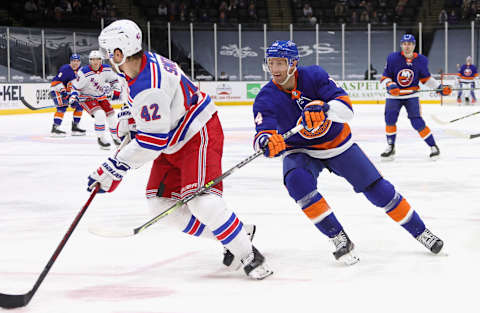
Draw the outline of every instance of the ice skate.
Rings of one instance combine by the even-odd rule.
[[[429,154],[431,160],[436,160],[438,159],[440,155],[440,151],[438,147],[438,146],[435,145],[431,147],[431,151],[430,156]]]
[[[224,254],[223,260],[223,264],[229,268],[232,264],[234,260],[234,256],[228,249],[224,247],[224,251],[223,256]],[[256,230],[256,226],[252,224],[246,224],[245,223],[244,228],[251,241],[253,240]],[[238,262],[235,267],[236,267],[235,270],[237,270],[240,268],[241,264],[242,263]]]
[[[113,142],[115,145],[116,146],[118,147],[119,145],[120,147],[121,141],[117,139],[113,136],[112,137]]]
[[[393,144],[389,144],[386,150],[381,154],[382,160],[387,161],[389,161],[394,160],[395,152],[395,147]]]
[[[98,136],[97,141],[101,149],[107,150],[111,150],[110,149],[111,144],[104,139],[105,138],[99,137]]]
[[[417,240],[421,243],[434,254],[438,254],[442,249],[444,244],[442,240],[436,236],[427,229],[425,229],[423,233],[416,237]]]
[[[252,251],[246,258],[241,260],[241,262],[244,266],[244,270],[248,277],[258,280],[261,280],[273,274],[273,272],[268,266],[265,262],[264,256],[252,245]]]
[[[71,135],[74,136],[82,136],[86,135],[86,130],[82,129],[78,127],[78,123],[76,123],[72,122]]]
[[[335,259],[347,265],[352,265],[356,263],[360,260],[352,251],[354,248],[354,244],[343,230],[330,240],[334,243],[336,251],[332,253],[335,257]]]
[[[53,123],[51,133],[51,137],[64,137],[66,136],[66,132],[59,129],[57,125]]]

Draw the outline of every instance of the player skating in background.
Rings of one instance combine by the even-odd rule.
[[[83,67],[77,72],[77,77],[72,83],[72,90],[69,102],[71,103],[80,102],[87,112],[94,117],[95,129],[98,144],[103,149],[110,149],[111,145],[105,133],[105,122],[107,121],[113,141],[117,146],[121,143],[116,137],[117,118],[109,100],[119,100],[121,93],[121,85],[119,81],[120,77],[113,71],[110,65],[102,64],[102,54],[97,50],[92,50],[89,55],[89,65]]]
[[[463,64],[459,70],[457,79],[458,83],[460,89],[466,89],[471,88],[470,95],[471,96],[470,103],[472,104],[476,103],[476,98],[474,90],[476,84],[475,79],[479,76],[476,66],[472,64],[472,57],[468,56],[466,59],[466,64]],[[462,90],[459,90],[457,97],[457,101],[460,105],[462,102]]]
[[[143,51],[141,29],[131,20],[120,20],[112,23],[102,31],[99,37],[99,44],[104,54],[119,72],[123,72],[129,85],[128,100],[132,121],[136,124],[136,136],[116,154],[108,159],[93,173],[89,177],[89,190],[98,182],[102,191],[113,192],[129,169],[140,167],[150,161],[154,160],[147,186],[146,194],[151,211],[158,213],[169,207],[179,199],[183,199],[200,189],[204,184],[221,175],[221,164],[223,149],[223,131],[217,113],[216,107],[208,95],[200,91],[188,78],[176,63],[157,54]],[[257,279],[262,279],[274,273],[266,266],[264,257],[253,247],[243,224],[232,210],[228,208],[222,197],[222,184],[220,183],[207,192],[193,199],[167,216],[163,221],[174,225],[182,231],[196,236],[215,239],[221,242],[239,262],[248,276]],[[129,135],[128,118],[122,118],[120,122],[127,121],[126,125],[118,124],[119,135],[123,137]]]
[[[325,169],[346,179],[353,187],[355,192],[363,193],[371,203],[385,210],[386,214],[405,229],[433,253],[439,253],[443,246],[443,242],[426,228],[421,218],[400,193],[396,191],[393,185],[382,176],[357,144],[353,142],[348,122],[353,118],[352,105],[348,94],[332,80],[324,69],[319,66],[297,67],[299,57],[296,45],[290,41],[276,41],[266,50],[265,67],[272,75],[272,80],[263,87],[255,99],[253,109],[256,132],[254,143],[256,149],[266,147],[265,153],[266,157],[275,157],[283,154],[283,180],[289,194],[315,226],[325,235],[330,238],[335,246],[334,258],[348,264],[354,264],[359,260],[352,252],[354,246],[324,198],[317,190],[317,180],[321,171]],[[305,128],[285,142],[281,134],[301,123]]]
[[[52,126],[51,135],[55,137],[64,137],[67,133],[59,128],[63,120],[64,115],[69,105],[69,94],[71,91],[71,81],[75,79],[77,71],[81,63],[79,54],[72,54],[70,58],[70,63],[61,66],[57,75],[53,79],[51,83],[51,88],[50,95],[56,106],[56,112],[54,115],[54,121]],[[79,125],[83,110],[83,109],[78,102],[72,102],[70,106],[74,109],[71,133],[74,136],[78,136],[85,135],[85,130],[79,128],[78,123]]]
[[[397,128],[396,124],[400,110],[404,106],[407,111],[411,124],[421,137],[431,148],[430,159],[436,159],[440,156],[440,151],[430,130],[421,115],[419,97],[416,91],[419,90],[419,83],[424,84],[431,89],[438,89],[442,95],[446,96],[450,94],[452,90],[450,86],[441,84],[430,75],[428,68],[428,59],[424,56],[414,52],[416,42],[414,36],[410,34],[405,34],[400,41],[401,52],[393,52],[388,56],[381,82],[385,85],[388,93],[386,100],[385,111],[386,133],[388,147],[381,155],[382,158],[392,160],[395,154],[395,145]]]

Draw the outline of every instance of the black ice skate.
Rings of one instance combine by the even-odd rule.
[[[54,137],[64,137],[66,136],[66,132],[59,129],[57,125],[55,124],[52,125],[51,136]]]
[[[387,148],[381,155],[382,159],[385,160],[392,160],[394,159],[395,151],[395,146],[393,144],[389,144]]]
[[[234,260],[234,256],[228,249],[224,247],[224,251],[223,264],[229,268],[232,264]],[[250,239],[252,242],[256,231],[256,227],[255,225],[245,224],[244,227],[245,230]],[[239,264],[241,263],[237,264],[236,270],[238,270],[241,264]]]
[[[248,276],[254,279],[261,280],[273,274],[273,271],[265,263],[265,259],[263,255],[252,245],[252,251],[246,258],[241,260],[241,262],[244,266],[244,270],[247,275]]]
[[[442,240],[436,236],[427,229],[425,229],[423,233],[416,237],[417,240],[421,243],[434,254],[438,254],[442,249],[444,244]]]
[[[354,244],[343,230],[330,240],[334,243],[336,250],[333,254],[335,259],[347,265],[352,265],[358,262],[359,258],[351,251],[354,249]]]
[[[113,142],[115,145],[116,146],[118,147],[119,145],[120,147],[121,141],[117,139],[113,136],[112,137]]]
[[[71,131],[72,136],[82,136],[86,135],[86,130],[82,129],[78,127],[78,123],[76,123],[72,122],[72,126]]]
[[[436,160],[438,159],[440,154],[440,150],[439,150],[438,146],[435,145],[431,147],[430,159],[432,160]]]
[[[101,149],[108,150],[110,149],[111,144],[103,139],[104,138],[99,137],[98,136],[97,141]]]

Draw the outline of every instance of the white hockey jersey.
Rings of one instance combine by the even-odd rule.
[[[128,84],[128,103],[135,121],[137,131],[136,138],[121,150],[116,157],[120,160],[136,168],[158,157],[160,153],[173,154],[179,150],[196,134],[203,128],[217,110],[215,105],[208,95],[202,92],[193,84],[176,63],[158,54],[146,52],[143,56],[140,73],[133,79],[126,77]]]
[[[119,77],[113,70],[110,65],[102,64],[96,72],[88,65],[81,68],[77,73],[77,78],[72,81],[72,90],[71,95],[74,95],[78,97],[80,101],[84,101],[88,99],[93,98],[100,100],[106,100],[109,94],[115,90],[121,92],[121,86],[119,82]]]

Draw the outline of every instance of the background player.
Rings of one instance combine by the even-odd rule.
[[[437,254],[442,248],[443,242],[426,228],[421,218],[389,181],[385,180],[357,144],[352,141],[350,128],[347,122],[353,118],[353,111],[350,99],[344,90],[333,81],[324,69],[318,66],[297,67],[299,57],[296,45],[291,41],[276,41],[266,50],[265,67],[272,75],[272,80],[263,87],[256,98],[253,107],[254,119],[256,126],[254,145],[257,149],[265,147],[265,156],[274,157],[283,153],[283,175],[284,183],[290,195],[301,208],[304,213],[320,231],[331,239],[335,246],[334,258],[348,264],[354,264],[359,260],[352,252],[354,246],[322,195],[317,191],[317,181],[320,171],[326,169],[346,179],[353,187],[355,192],[362,192],[371,203],[384,209],[387,214],[432,252]],[[285,142],[280,134],[284,133],[302,122],[304,129]]]
[[[161,212],[177,200],[189,196],[209,181],[221,174],[221,162],[223,151],[223,131],[218,118],[216,107],[208,95],[200,91],[186,76],[177,64],[157,54],[143,51],[141,29],[131,20],[120,20],[112,23],[102,31],[99,37],[99,45],[116,70],[124,73],[129,86],[128,103],[131,108],[131,113],[136,125],[137,135],[114,156],[107,159],[98,170],[90,175],[88,188],[91,190],[96,183],[100,183],[102,191],[112,192],[130,168],[137,168],[150,161],[154,160],[147,186],[147,198],[152,211]],[[263,257],[257,249],[253,247],[242,223],[233,211],[229,209],[221,196],[223,188],[221,182],[204,194],[193,199],[185,206],[170,214],[178,227],[185,232],[217,239],[239,260],[248,276],[257,279],[262,279],[274,273],[266,266]]]
[[[472,104],[476,103],[476,98],[474,90],[475,86],[475,80],[478,76],[478,72],[476,66],[472,64],[472,57],[468,56],[466,59],[466,64],[463,64],[459,70],[457,80],[458,80],[459,88],[463,89],[464,88],[471,88],[470,94],[471,96],[470,103]],[[462,102],[462,90],[459,90],[457,98],[457,101],[460,105]]]
[[[413,127],[418,132],[421,137],[431,148],[430,159],[436,159],[440,156],[440,151],[430,130],[421,115],[419,97],[416,91],[419,90],[419,81],[431,89],[442,90],[438,92],[447,97],[451,92],[451,87],[447,85],[442,85],[430,75],[428,68],[428,59],[424,56],[420,54],[414,53],[415,44],[416,42],[414,36],[410,34],[404,34],[400,42],[402,52],[393,52],[388,56],[381,82],[384,83],[387,89],[387,94],[385,110],[386,134],[388,146],[386,150],[380,156],[385,159],[393,159],[395,152],[396,133],[397,129],[396,124],[400,110],[403,106],[407,109],[408,117]]]
[[[81,63],[80,56],[77,54],[72,54],[70,58],[70,63],[61,66],[57,75],[53,79],[51,83],[51,88],[50,95],[56,106],[56,112],[54,115],[54,121],[52,126],[51,135],[55,137],[64,137],[67,133],[59,128],[63,120],[64,115],[69,105],[69,94],[71,90],[71,81],[75,79],[77,71]],[[81,136],[86,134],[86,131],[78,127],[82,114],[83,109],[78,102],[72,102],[71,105],[74,109],[71,133],[74,136]]]
[[[102,54],[97,50],[92,50],[89,55],[89,65],[82,67],[78,72],[77,79],[72,82],[72,91],[69,103],[79,101],[88,113],[94,117],[95,123],[95,131],[97,138],[97,142],[102,149],[110,149],[111,144],[106,137],[105,132],[105,120],[107,120],[114,143],[119,146],[120,142],[115,136],[116,132],[117,119],[114,111],[108,99],[116,100],[120,98],[121,90],[121,85],[119,81],[119,77],[112,69],[109,65],[102,65]]]

